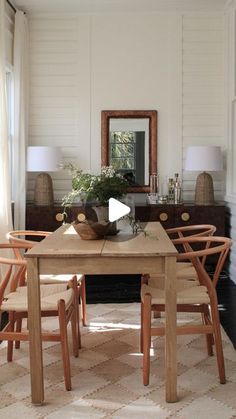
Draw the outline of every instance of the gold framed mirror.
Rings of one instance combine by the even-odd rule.
[[[101,112],[101,162],[102,166],[106,166],[111,165],[128,180],[130,185],[128,191],[136,193],[146,193],[150,192],[150,175],[157,172],[157,110],[132,110],[105,110]]]

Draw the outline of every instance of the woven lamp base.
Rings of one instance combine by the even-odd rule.
[[[196,181],[195,194],[195,204],[198,205],[210,205],[214,204],[214,192],[212,176],[208,173],[204,172],[200,174],[199,174]]]
[[[35,192],[34,199],[35,205],[40,206],[48,206],[53,205],[54,200],[53,197],[53,187],[52,180],[51,176],[47,173],[40,173],[37,177],[35,183]]]

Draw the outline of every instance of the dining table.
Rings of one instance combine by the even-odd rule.
[[[147,222],[143,231],[134,234],[128,224],[122,228],[117,235],[109,236],[96,240],[82,240],[75,230],[72,224],[64,224],[47,237],[33,246],[25,255],[27,263],[28,311],[29,345],[30,359],[31,393],[32,404],[40,405],[44,403],[43,355],[42,351],[40,301],[40,275],[47,274],[79,274],[97,275],[116,274],[120,275],[137,274],[155,274],[162,275],[165,281],[165,397],[167,402],[177,402],[177,370],[176,347],[177,343],[176,332],[176,263],[177,251],[161,224],[157,222]]]

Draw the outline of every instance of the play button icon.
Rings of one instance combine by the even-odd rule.
[[[113,222],[117,220],[130,213],[131,210],[130,207],[117,200],[113,198],[110,198],[109,201],[108,213],[108,217],[110,222]]]

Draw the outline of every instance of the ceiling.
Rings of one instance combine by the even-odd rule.
[[[65,13],[92,12],[96,13],[105,12],[119,12],[123,11],[132,12],[159,11],[206,11],[208,10],[216,12],[222,10],[229,0],[11,0],[14,5],[19,9],[29,13]]]

